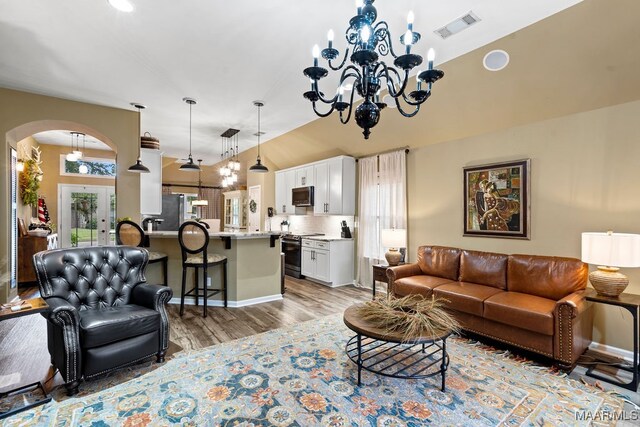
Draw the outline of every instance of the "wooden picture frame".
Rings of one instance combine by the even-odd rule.
[[[467,167],[463,168],[464,178],[464,236],[491,237],[523,239],[530,239],[530,159]]]
[[[27,228],[25,224],[24,219],[20,218],[18,218],[18,228],[19,234],[22,238],[23,237],[28,235],[27,230]]]

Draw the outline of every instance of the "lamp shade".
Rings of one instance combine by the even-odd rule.
[[[208,200],[200,199],[192,201],[192,206],[208,206]]]
[[[383,247],[390,248],[405,248],[407,243],[406,233],[406,229],[381,229],[381,243]]]
[[[612,267],[622,267],[631,268],[640,267],[640,234],[615,233],[609,232],[586,232],[582,234],[582,261],[589,264]]]

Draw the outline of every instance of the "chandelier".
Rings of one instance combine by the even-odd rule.
[[[409,75],[412,69],[421,65],[423,61],[422,56],[410,52],[412,48],[420,39],[421,35],[413,30],[414,13],[410,11],[407,18],[408,29],[400,38],[400,43],[406,47],[398,55],[393,47],[392,38],[388,25],[385,21],[376,22],[377,12],[373,4],[375,0],[356,0],[357,14],[350,19],[345,35],[348,46],[338,66],[335,62],[341,53],[333,47],[334,34],[331,29],[328,33],[328,46],[321,51],[316,44],[313,49],[313,66],[305,69],[303,74],[311,80],[311,90],[304,93],[304,97],[312,103],[314,112],[321,117],[328,117],[335,109],[339,112],[341,124],[349,123],[354,105],[354,97],[355,91],[364,99],[355,109],[355,122],[362,128],[364,137],[368,139],[372,128],[379,122],[381,111],[388,105],[380,100],[380,91],[385,87],[401,114],[406,117],[412,117],[417,114],[421,105],[430,97],[433,84],[445,75],[441,70],[433,69],[434,49],[429,49],[427,57],[428,61],[427,69],[419,72],[415,89],[408,87]],[[320,53],[327,62],[330,69],[334,71],[341,71],[339,87],[334,96],[328,99],[318,88],[318,81],[328,75],[328,70],[318,65]],[[330,109],[325,112],[318,111],[317,101],[330,105]],[[387,64],[380,58],[391,55],[393,62],[393,66]],[[350,95],[344,95],[350,86],[352,90]],[[348,57],[351,63],[347,64]]]
[[[238,176],[237,172],[240,170],[241,166],[238,156],[239,155],[238,144],[238,136],[239,130],[230,128],[221,134],[222,140],[221,162],[223,165],[219,170],[220,175],[223,177],[222,184],[223,187],[229,187],[238,182]]]

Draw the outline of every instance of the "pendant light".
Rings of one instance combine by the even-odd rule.
[[[71,138],[71,152],[69,152],[66,156],[66,160],[71,162],[75,162],[78,161],[77,150],[75,149],[74,140],[75,139],[78,132],[70,132]]]
[[[196,104],[196,100],[186,97],[182,100],[189,105],[190,116],[189,125],[190,129],[189,136],[189,154],[187,163],[181,165],[179,169],[182,171],[188,171],[195,172],[200,171],[200,167],[194,163],[191,150],[192,144],[192,105]]]
[[[72,134],[74,134],[76,141],[76,145],[75,149],[73,153],[77,160],[83,158],[83,151],[80,150],[79,145],[79,138],[82,134],[83,140],[86,134],[79,132],[72,132]]]
[[[142,164],[141,159],[141,142],[139,137],[137,141],[138,147],[138,155],[136,163],[128,168],[128,172],[141,173],[150,173],[150,171],[147,167]],[[130,103],[134,108],[138,109],[138,133],[142,132],[141,131],[141,110],[146,108],[146,106],[139,103]]]
[[[202,159],[198,159],[198,168],[199,166],[198,175],[198,194],[197,199],[192,202],[192,206],[208,206],[208,200],[203,198],[202,191],[201,170],[201,165]]]
[[[257,107],[258,111],[258,132],[256,133],[258,140],[258,146],[257,144],[258,152],[257,157],[256,164],[250,167],[248,171],[259,173],[264,173],[268,172],[268,168],[261,163],[260,150],[260,138],[261,134],[260,125],[260,110],[264,105],[264,101],[254,101],[253,104]]]

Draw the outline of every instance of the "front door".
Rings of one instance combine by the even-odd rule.
[[[111,186],[90,186],[66,184],[59,184],[58,230],[60,248],[107,245],[115,245],[115,189]]]

